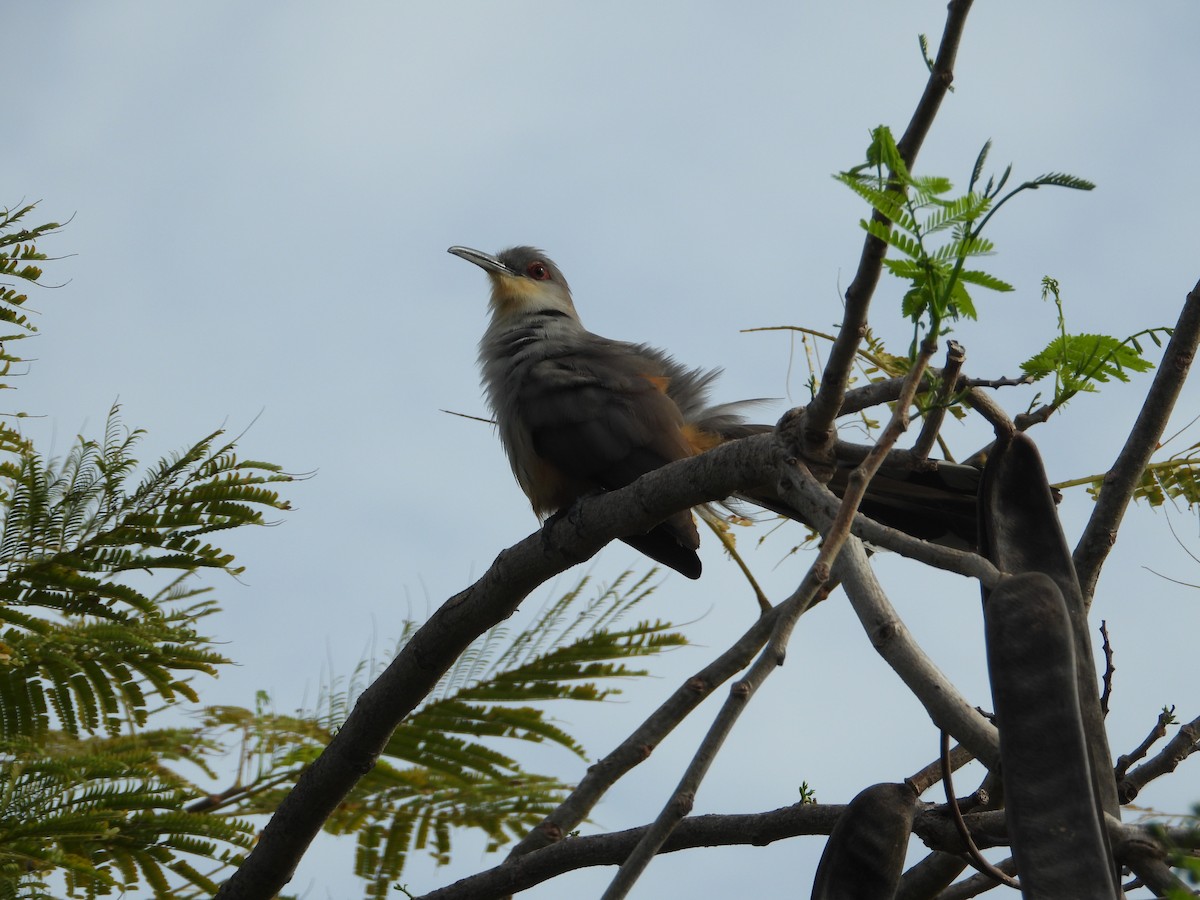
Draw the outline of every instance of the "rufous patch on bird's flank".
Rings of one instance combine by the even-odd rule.
[[[661,393],[666,394],[670,383],[670,378],[666,376],[657,376],[645,374],[641,374],[640,377],[650,382]]]
[[[722,436],[696,427],[690,424],[685,424],[681,430],[685,438],[695,453],[704,452],[722,444],[725,440]]]

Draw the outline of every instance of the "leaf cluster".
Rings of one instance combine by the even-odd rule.
[[[1161,348],[1163,337],[1169,337],[1172,330],[1168,328],[1148,329],[1120,340],[1108,335],[1092,334],[1071,334],[1067,332],[1064,305],[1057,280],[1046,275],[1042,281],[1042,300],[1053,298],[1057,310],[1058,334],[1044,349],[1021,364],[1021,369],[1030,381],[1037,381],[1050,376],[1054,376],[1054,393],[1046,408],[1038,414],[1044,418],[1081,392],[1095,392],[1097,384],[1114,380],[1129,381],[1129,372],[1142,373],[1154,367],[1145,357],[1141,340],[1148,339]]]
[[[196,622],[213,609],[187,581],[187,576],[207,567],[237,573],[232,556],[207,539],[213,531],[264,523],[263,510],[288,508],[271,485],[292,479],[275,465],[238,459],[232,442],[220,442],[221,431],[213,433],[175,457],[161,461],[135,484],[129,483],[137,465],[131,451],[141,432],[125,430],[114,406],[101,442],[80,438],[62,461],[45,461],[32,450],[0,462],[0,474],[8,484],[0,517],[0,639],[4,665],[0,672],[0,741],[20,736],[40,739],[54,726],[73,736],[100,731],[115,735],[124,721],[144,725],[151,701],[197,700],[187,680],[193,672],[214,673],[223,659],[198,632]],[[142,587],[140,578],[159,572],[170,579],[155,591]]]
[[[0,760],[0,785],[5,801],[0,821],[0,886],[7,887],[6,897],[53,897],[43,878],[54,872],[64,881],[68,896],[104,896],[125,891],[144,881],[155,896],[174,896],[180,881],[210,893],[217,888],[210,874],[201,871],[200,865],[236,865],[253,841],[253,828],[243,820],[191,814],[182,809],[195,788],[165,763],[198,758],[197,736],[189,729],[167,729],[128,735],[79,739],[58,731],[37,743],[8,742]]]
[[[1017,193],[1050,185],[1090,191],[1094,185],[1081,178],[1054,172],[1026,182],[1004,194],[1011,166],[999,177],[979,186],[991,142],[985,145],[976,159],[967,193],[951,197],[952,183],[943,176],[914,176],[907,167],[887,126],[874,129],[864,164],[833,176],[872,206],[873,216],[859,222],[862,228],[900,255],[883,260],[886,270],[910,284],[902,302],[902,313],[914,323],[914,338],[909,356],[915,354],[922,333],[935,338],[942,333],[945,323],[961,317],[976,318],[977,311],[967,285],[1003,292],[1013,291],[1013,286],[984,270],[967,267],[968,261],[993,253],[994,244],[981,233],[996,211]]]
[[[125,429],[114,406],[100,441],[80,437],[63,459],[45,460],[15,428],[0,424],[0,797],[0,897],[88,896],[123,893],[145,885],[154,896],[179,896],[181,883],[210,894],[217,887],[203,869],[234,863],[253,840],[250,827],[240,820],[196,815],[181,808],[198,791],[170,765],[185,761],[200,765],[217,747],[193,729],[146,729],[152,711],[198,696],[189,681],[197,673],[213,674],[226,660],[212,648],[199,623],[216,608],[191,576],[205,568],[237,573],[232,556],[211,541],[213,532],[265,523],[264,511],[288,508],[273,487],[292,478],[274,465],[238,459],[234,444],[215,432],[142,474],[132,452],[142,433]],[[36,262],[47,259],[34,242],[58,229],[52,224],[27,228],[20,224],[33,205],[0,212],[0,276],[33,285],[43,275]],[[0,284],[0,316],[14,331],[2,338],[10,342],[35,331],[22,309],[28,297],[13,284]],[[0,370],[6,375],[18,358],[0,350]]]

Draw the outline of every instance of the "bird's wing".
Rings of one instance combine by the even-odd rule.
[[[533,450],[540,459],[577,488],[615,490],[668,463],[691,456],[694,451],[685,434],[683,416],[667,394],[671,370],[654,357],[638,353],[633,346],[597,341],[592,347],[543,360],[533,366],[516,393],[517,413],[529,432]],[[671,516],[645,534],[627,536],[622,539],[650,557],[694,579],[700,575],[699,536],[691,511],[685,510]]]
[[[694,452],[683,430],[684,421],[679,409],[666,393],[671,378],[658,359],[635,352],[626,345],[601,346],[543,360],[533,366],[517,392],[518,415],[529,431],[535,453],[567,476],[612,491],[667,463],[690,456]]]

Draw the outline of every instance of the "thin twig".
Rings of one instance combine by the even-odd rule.
[[[1146,762],[1129,772],[1118,784],[1118,794],[1123,804],[1131,802],[1145,785],[1157,778],[1172,772],[1189,756],[1200,748],[1200,716],[1190,722],[1180,727],[1175,736],[1171,738],[1157,754]]]
[[[950,735],[945,731],[940,731],[942,779],[945,795],[956,828],[966,847],[968,857],[975,868],[982,873],[1011,888],[1020,889],[1020,885],[1015,878],[991,864],[982,854],[976,845],[964,820],[954,793],[950,757]]]
[[[1153,744],[1167,735],[1167,727],[1175,722],[1174,713],[1176,707],[1170,706],[1162,710],[1159,714],[1154,727],[1143,741],[1133,750],[1128,754],[1123,754],[1118,758],[1114,771],[1115,778],[1119,781],[1125,777],[1129,769],[1133,764],[1146,756]]]
[[[589,768],[575,789],[550,815],[515,846],[509,854],[510,859],[532,852],[558,840],[579,826],[612,784],[645,759],[663,739],[721,684],[746,667],[770,636],[779,610],[778,606],[756,621],[739,640],[707,666],[688,679],[615,749]]]
[[[1106,620],[1102,620],[1099,629],[1102,639],[1102,645],[1105,658],[1105,669],[1103,677],[1103,688],[1100,701],[1102,715],[1106,717],[1109,712],[1109,706],[1112,692],[1115,669],[1113,651],[1106,625]]]

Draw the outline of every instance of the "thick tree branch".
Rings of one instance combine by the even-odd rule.
[[[934,724],[952,735],[991,770],[999,764],[997,730],[959,692],[954,685],[923,652],[893,608],[871,570],[865,551],[858,542],[851,542],[843,551],[834,568],[872,645],[896,672],[925,708]]]
[[[1073,556],[1086,607],[1090,605],[1101,569],[1115,542],[1118,529],[1135,490],[1158,445],[1193,361],[1200,338],[1200,281],[1187,296],[1181,313],[1143,405],[1127,440],[1110,471],[1105,476],[1099,498]]]
[[[649,825],[623,831],[570,838],[420,896],[417,900],[489,900],[528,889],[563,874],[588,867],[620,864],[649,830]],[[797,804],[756,814],[714,814],[684,818],[659,851],[665,853],[701,847],[736,846],[761,846],[795,837],[829,835],[846,806],[841,804]],[[1106,823],[1119,861],[1130,863],[1134,860],[1166,859],[1154,825],[1126,825],[1109,818]],[[940,806],[917,810],[913,830],[931,849],[948,854],[961,854],[964,846],[946,809]],[[967,814],[964,818],[977,845],[984,848],[1003,846],[1008,842],[1004,810]],[[941,896],[967,897],[976,895],[963,886],[977,882],[969,878]],[[1180,846],[1194,844],[1194,833],[1181,834]]]
[[[823,373],[821,384],[804,420],[803,447],[820,460],[829,454],[835,436],[834,423],[846,392],[855,357],[867,325],[868,309],[881,273],[887,245],[874,235],[868,235],[865,240],[857,271],[846,292],[844,318]],[[906,165],[911,172],[919,151],[953,79],[953,70],[971,0],[951,0],[939,49],[921,98],[897,147]]]
[[[921,650],[891,605],[870,567],[865,550],[857,540],[846,544],[834,565],[833,574],[840,580],[872,644],[925,706],[935,725],[951,734],[988,767],[994,769],[998,763],[998,738],[995,727],[978,712]],[[798,508],[813,509],[814,513],[828,515],[830,494],[808,479],[804,470],[798,467],[785,471],[778,488],[785,500]],[[907,409],[903,397],[896,410]],[[880,453],[886,453],[886,445],[880,444]]]
[[[566,568],[590,557],[615,536],[647,529],[673,511],[731,495],[744,485],[770,482],[779,462],[773,434],[765,434],[722,446],[702,455],[661,468],[623,490],[586,499],[510,549],[503,551],[479,582],[446,601],[417,632],[379,678],[362,694],[344,725],[317,760],[303,774],[268,823],[250,856],[220,889],[219,898],[267,898],[275,895],[289,880],[304,853],[328,817],[363,775],[370,771],[395,727],[416,707],[469,644],[488,629],[508,617],[531,591]]]
[[[570,871],[597,865],[619,865],[642,839],[651,826],[644,826],[634,829],[565,840],[421,896],[418,900],[489,900],[529,888]],[[791,806],[765,813],[746,815],[707,815],[686,818],[675,830],[660,850],[665,853],[697,847],[747,844],[761,846],[798,835],[828,835],[845,806],[799,803]]]

